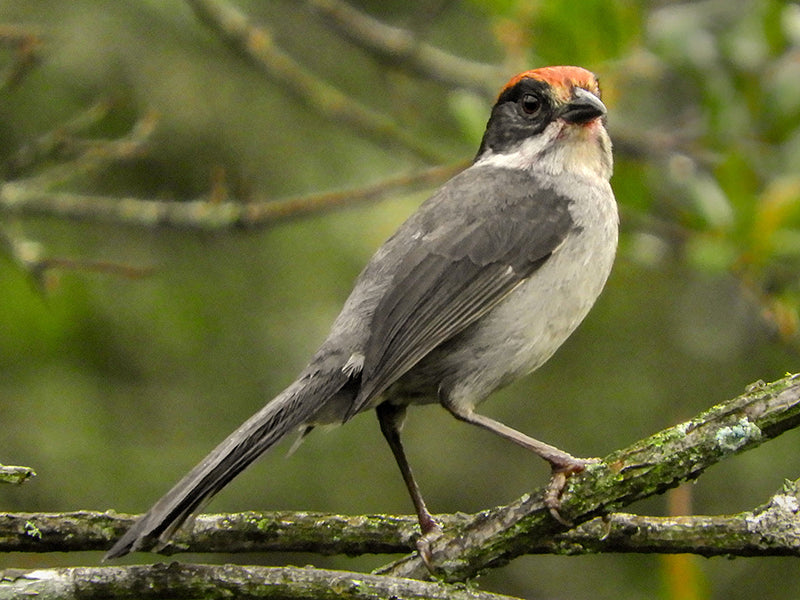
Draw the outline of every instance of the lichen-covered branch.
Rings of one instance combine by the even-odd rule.
[[[615,513],[593,519],[568,531],[544,538],[528,549],[528,553],[546,553],[567,555],[616,552],[627,553],[690,553],[705,556],[800,556],[800,480],[789,482],[765,504],[753,510],[725,516],[691,516],[653,517],[622,513]]]
[[[19,484],[23,483],[29,479],[36,476],[36,474],[32,468],[23,466],[14,466],[0,465],[0,483],[4,483]]]
[[[185,551],[196,553],[215,552],[312,552],[328,555],[340,554],[351,555],[409,552],[413,547],[418,531],[416,517],[406,516],[376,515],[352,516],[307,512],[279,511],[197,515],[190,528],[181,529],[161,554],[172,554]],[[112,512],[76,511],[63,513],[0,513],[0,552],[61,552],[94,550],[104,551],[133,524],[136,516]],[[460,518],[442,515],[444,526],[457,522]]]
[[[800,377],[792,376],[771,384],[754,386],[741,397],[719,405],[692,419],[617,452],[570,481],[561,512],[579,525],[565,532],[540,505],[539,496],[526,496],[509,505],[495,508],[473,515],[439,515],[445,534],[434,546],[434,558],[444,574],[453,579],[469,577],[480,569],[501,565],[522,553],[665,552],[693,552],[704,555],[800,555],[799,483],[790,482],[761,507],[734,515],[722,516],[649,517],[607,512],[696,476],[705,468],[735,453],[750,449],[800,423]],[[409,551],[418,532],[415,518],[408,516],[347,516],[300,512],[246,513],[198,516],[190,530],[179,532],[164,552],[223,552],[300,551],[327,554],[399,553]],[[104,550],[131,525],[135,516],[83,511],[74,513],[0,513],[0,551],[50,552],[55,551]],[[416,577],[428,575],[412,554],[382,571]]]
[[[141,600],[171,598],[237,599],[352,600],[378,600],[388,598],[400,600],[501,600],[508,597],[477,591],[468,587],[347,572],[295,567],[266,567],[227,565],[205,565],[172,563],[143,566],[111,567],[82,567],[0,571],[0,600],[7,600],[28,597],[40,600],[86,600],[116,598]]]
[[[731,515],[657,517],[618,512],[595,518],[571,529],[530,540],[525,553],[571,555],[601,553],[691,553],[707,556],[800,556],[800,483],[791,480],[765,504],[755,509]],[[323,513],[282,511],[198,515],[189,531],[181,530],[161,553],[166,555],[183,552],[202,553],[310,552],[327,555],[395,554],[409,552],[419,534],[416,517],[408,515],[335,515]],[[105,551],[138,517],[110,512],[78,511],[65,513],[0,513],[0,552],[44,552]],[[446,531],[462,526],[476,516],[462,514],[436,516]]]
[[[730,456],[753,448],[800,424],[800,376],[794,375],[770,384],[754,384],[742,396],[713,407],[693,419],[665,430],[605,457],[601,463],[590,465],[585,472],[570,478],[562,500],[561,515],[576,525],[699,476],[705,469]],[[481,512],[456,531],[448,531],[432,544],[433,560],[441,577],[449,581],[465,580],[486,569],[501,566],[528,550],[535,541],[558,533],[564,527],[552,518],[544,506],[540,492],[532,496],[526,496],[509,505]],[[380,573],[403,577],[424,578],[429,576],[425,566],[415,553],[381,569]]]

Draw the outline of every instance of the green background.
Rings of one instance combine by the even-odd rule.
[[[772,380],[798,368],[797,312],[800,257],[800,5],[766,1],[696,2],[392,2],[363,0],[352,5],[457,56],[498,66],[494,89],[519,70],[550,64],[580,64],[599,74],[616,150],[615,188],[622,215],[620,250],[613,274],[589,318],[547,365],[486,401],[483,412],[576,455],[598,457],[736,395],[755,379]],[[9,511],[144,510],[226,435],[290,381],[324,337],[364,262],[431,190],[252,230],[194,231],[66,220],[53,216],[0,216],[0,227],[10,239],[39,243],[47,256],[109,261],[154,270],[137,280],[79,269],[54,271],[43,292],[7,251],[0,258],[0,463],[33,466],[39,477],[21,487],[0,487],[0,509]],[[222,173],[229,196],[248,201],[357,188],[435,164],[450,164],[474,156],[493,96],[438,82],[377,58],[341,37],[302,1],[240,2],[234,4],[272,32],[276,44],[321,80],[390,119],[440,160],[425,158],[398,143],[380,142],[334,119],[234,53],[180,1],[0,1],[0,20],[40,35],[39,63],[18,84],[0,89],[0,161],[5,179],[23,183],[59,164],[58,155],[18,171],[10,167],[25,145],[104,98],[114,106],[83,138],[102,141],[123,135],[149,110],[159,118],[145,154],[58,182],[52,189],[105,196],[182,201],[203,197]],[[524,557],[478,581],[484,589],[533,598],[795,598],[800,584],[797,559],[686,559],[677,577],[664,556]],[[410,512],[410,503],[373,415],[366,414],[340,428],[315,433],[287,460],[288,441],[235,480],[207,507],[211,511],[295,509],[349,513]],[[472,511],[510,501],[548,480],[544,462],[431,406],[411,411],[404,433],[409,457],[433,512]],[[754,508],[800,472],[797,431],[714,468],[689,488],[694,514],[731,513]],[[182,556],[191,559],[369,569],[386,561],[386,557],[333,558],[310,555]],[[97,564],[100,554],[0,556],[0,567]],[[644,514],[667,514],[667,498],[659,496],[630,508]],[[677,591],[676,578],[689,582],[690,596]],[[12,64],[14,52],[0,50],[0,64]],[[158,559],[136,554],[132,562]]]

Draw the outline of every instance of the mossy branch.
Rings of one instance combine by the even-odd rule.
[[[734,515],[718,516],[652,517],[607,512],[698,476],[705,468],[732,455],[753,448],[800,423],[800,377],[794,376],[773,383],[752,386],[744,395],[714,407],[695,418],[640,441],[607,457],[604,462],[571,479],[563,500],[562,513],[578,525],[566,531],[542,509],[539,493],[475,515],[439,515],[445,534],[434,545],[434,560],[449,579],[467,579],[481,570],[504,564],[519,554],[544,553],[573,554],[604,552],[693,552],[704,555],[800,555],[800,522],[795,518],[800,506],[799,483],[790,482],[761,507]],[[198,516],[191,528],[180,532],[164,552],[314,552],[325,554],[402,553],[410,550],[418,533],[415,517],[382,515],[348,516],[301,512],[243,513]],[[70,513],[0,513],[0,551],[52,552],[57,551],[104,550],[131,525],[136,516],[86,511]],[[427,577],[414,553],[381,571],[415,577]]]
[[[643,498],[660,493],[685,481],[697,478],[705,469],[731,456],[753,448],[800,424],[800,376],[794,375],[770,384],[760,383],[749,387],[745,394],[713,407],[691,420],[679,424],[611,454],[579,475],[570,478],[562,500],[561,515],[577,525]],[[504,565],[540,540],[558,533],[565,528],[552,518],[543,504],[541,491],[531,496],[526,496],[509,505],[481,512],[456,531],[448,531],[432,545],[433,561],[441,577],[450,581],[470,579],[483,570]],[[380,570],[384,574],[403,577],[424,578],[430,576],[418,555],[412,554]]]
[[[4,483],[19,484],[23,483],[29,479],[36,476],[36,474],[32,468],[23,466],[14,466],[0,465],[0,483]]]
[[[692,553],[707,556],[800,556],[800,483],[790,480],[762,506],[732,515],[656,517],[617,512],[598,517],[565,531],[530,540],[525,553],[571,555],[607,553]],[[180,531],[162,554],[186,552],[202,553],[310,552],[326,555],[396,554],[409,552],[419,534],[416,517],[408,515],[334,515],[325,513],[281,511],[198,515],[189,531]],[[0,552],[45,552],[104,551],[133,524],[137,516],[112,512],[77,511],[62,513],[0,513]],[[462,526],[478,515],[437,515],[446,532]]]
[[[237,599],[350,600],[377,600],[387,598],[402,600],[501,600],[509,597],[482,592],[463,586],[311,568],[183,564],[174,563],[143,566],[111,567],[79,567],[48,569],[6,570],[0,573],[0,600],[34,597],[40,600],[58,600],[77,599],[86,600],[116,598],[141,600],[171,598]]]

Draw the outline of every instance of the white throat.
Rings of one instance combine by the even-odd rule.
[[[552,176],[557,176],[565,172],[591,178],[600,178],[608,182],[612,172],[611,142],[601,122],[597,120],[589,124],[579,125],[569,124],[562,120],[555,120],[540,133],[524,140],[506,152],[487,151],[475,162],[476,166],[491,166],[502,168],[528,170],[545,173]]]

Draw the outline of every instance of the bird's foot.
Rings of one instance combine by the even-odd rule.
[[[419,555],[429,572],[434,576],[435,572],[432,560],[431,544],[442,535],[443,531],[440,525],[435,520],[430,520],[423,529],[422,534],[416,541],[416,545]]]
[[[557,464],[553,463],[553,468],[551,478],[545,491],[543,502],[551,515],[558,522],[567,527],[572,527],[573,523],[566,519],[560,514],[561,502],[561,496],[566,486],[567,480],[570,475],[584,471],[588,465],[601,462],[599,458],[581,459],[570,456],[569,460],[564,461]]]

